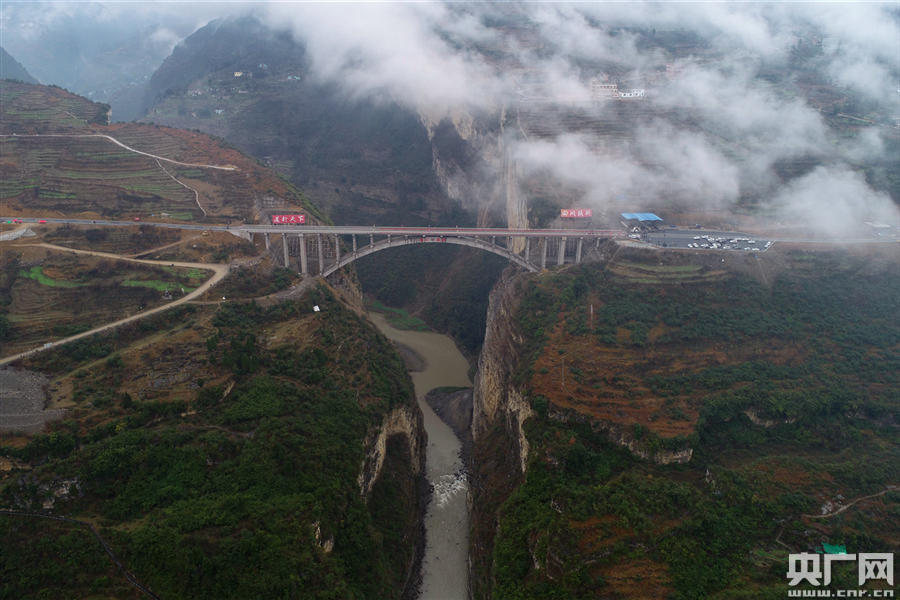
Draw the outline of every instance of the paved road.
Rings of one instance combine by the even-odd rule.
[[[447,227],[346,226],[298,225],[287,225],[275,226],[260,224],[237,224],[231,225],[184,223],[166,223],[147,221],[97,219],[47,218],[0,216],[0,222],[17,219],[30,224],[62,224],[100,226],[125,226],[144,225],[178,229],[220,231],[243,233],[287,233],[294,234],[317,233],[335,235],[372,235],[451,236],[469,235],[505,237],[509,236],[544,237],[624,237],[623,230],[585,229],[526,229]]]
[[[54,342],[50,342],[34,349],[0,359],[0,366],[92,335],[113,329],[120,326],[175,307],[190,301],[201,296],[209,289],[221,281],[229,271],[229,265],[167,261],[160,261],[130,258],[109,253],[74,249],[43,243],[26,245],[49,248],[55,250],[146,264],[194,268],[213,271],[213,276],[192,292],[178,299],[163,305],[139,313]]]
[[[144,225],[167,228],[201,231],[223,231],[238,234],[246,233],[295,234],[364,235],[454,236],[503,237],[566,237],[572,239],[580,237],[605,237],[624,238],[627,234],[622,230],[596,229],[520,229],[498,228],[357,226],[282,225],[276,226],[261,224],[236,224],[232,225],[185,223],[168,223],[145,221],[99,219],[47,218],[0,216],[0,224],[13,219],[18,219],[27,224],[39,224],[44,221],[48,224],[62,224],[96,226],[125,226]],[[767,241],[831,245],[852,244],[897,243],[900,239],[896,231],[881,236],[834,239],[821,239],[777,237],[772,238],[731,231],[683,229],[666,229],[647,235],[651,243],[661,246],[663,241],[671,248],[687,248],[688,243],[703,243],[707,240],[694,240],[694,236],[711,235],[728,239],[733,239],[738,236],[756,240],[758,245],[765,246]]]
[[[758,237],[748,233],[711,230],[688,230],[665,229],[655,232],[646,234],[643,239],[657,246],[671,248],[755,252],[761,252],[768,249],[775,241],[762,237]]]

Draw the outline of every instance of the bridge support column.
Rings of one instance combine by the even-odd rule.
[[[496,245],[496,236],[491,236],[491,245]]]
[[[299,234],[300,250],[300,260],[301,274],[304,276],[308,275],[308,268],[307,249],[306,242],[304,234]]]
[[[541,268],[542,270],[546,269],[547,250],[547,246],[549,242],[549,238],[543,238],[542,248],[541,261]]]
[[[391,245],[391,234],[387,234],[387,239],[388,245]]]
[[[525,250],[525,259],[529,261],[530,255],[530,237],[526,237]]]
[[[576,253],[576,258],[575,260],[576,264],[580,264],[581,261],[582,251],[583,238],[579,238],[577,242]]]
[[[565,260],[566,238],[564,237],[560,239],[557,261],[557,265],[563,265]]]
[[[319,274],[321,275],[322,272],[324,272],[324,260],[323,247],[322,234],[317,234],[318,263],[319,267]]]
[[[353,254],[357,254],[357,243],[356,234],[352,235],[352,250]]]
[[[282,233],[283,254],[284,264],[285,268],[289,268],[289,255],[288,242],[286,234]]]
[[[370,234],[370,246],[374,246],[374,235],[372,234]]]
[[[270,236],[269,232],[264,234],[265,246],[266,250],[270,250]]]
[[[340,240],[338,235],[334,236],[335,241],[335,245],[336,263],[340,263]]]

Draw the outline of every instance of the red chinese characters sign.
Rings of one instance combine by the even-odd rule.
[[[285,224],[305,224],[305,215],[299,214],[294,214],[290,215],[271,215],[272,225]]]
[[[561,218],[592,218],[592,209],[561,209]]]

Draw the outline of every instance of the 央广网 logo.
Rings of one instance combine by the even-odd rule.
[[[822,554],[814,553],[789,554],[789,567],[786,574],[789,586],[796,586],[802,583],[807,583],[813,586],[827,586],[831,583],[833,562],[857,562],[858,586],[863,586],[867,581],[882,580],[889,586],[894,586],[893,553],[861,553],[857,554],[837,553]],[[789,591],[789,597],[823,597],[852,598],[856,597],[889,598],[895,597],[892,589],[863,590],[830,590],[806,590],[796,589]]]

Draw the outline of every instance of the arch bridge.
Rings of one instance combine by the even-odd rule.
[[[281,258],[286,267],[295,269],[305,276],[316,275],[326,277],[360,258],[386,249],[410,245],[431,244],[453,244],[477,248],[503,257],[512,263],[528,271],[537,272],[550,266],[581,262],[585,253],[607,238],[620,238],[626,235],[620,230],[532,229],[434,227],[300,226],[241,226],[241,230],[252,237],[262,235],[268,250]]]

